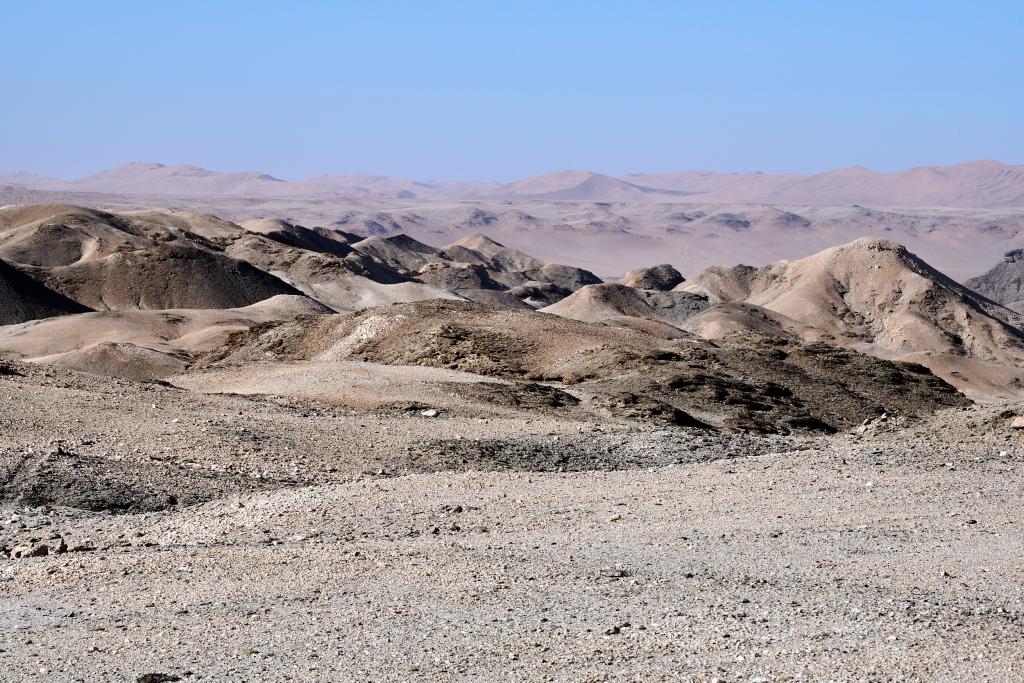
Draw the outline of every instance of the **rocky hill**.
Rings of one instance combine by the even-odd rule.
[[[966,280],[965,284],[978,293],[1018,313],[1024,314],[1024,249],[1016,249],[1006,253],[1003,261],[984,274],[977,277]]]

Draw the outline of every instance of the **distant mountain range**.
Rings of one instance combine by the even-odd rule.
[[[585,201],[590,202],[677,202],[809,205],[847,205],[961,207],[977,208],[1024,207],[1024,168],[987,160],[948,166],[925,166],[894,173],[881,173],[857,166],[819,174],[720,173],[700,171],[672,173],[634,173],[617,178],[587,171],[567,171],[531,177],[504,184],[454,181],[415,181],[368,174],[329,174],[298,181],[285,181],[261,172],[225,173],[188,165],[167,166],[153,163],[132,163],[69,182],[24,172],[0,174],[0,185],[61,192],[87,192],[120,194],[233,197],[434,198]]]

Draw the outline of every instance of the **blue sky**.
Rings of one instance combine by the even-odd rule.
[[[197,164],[220,170],[262,170],[291,180],[323,172],[363,171],[423,179],[508,179],[574,167],[608,173],[683,170],[816,172],[858,163],[880,171],[985,158],[1024,164],[1024,1],[1004,2],[601,2],[443,2],[255,2],[72,2],[7,0],[3,3],[4,39],[0,43],[0,82],[6,95],[0,107],[0,171],[22,169],[68,178],[133,160]]]

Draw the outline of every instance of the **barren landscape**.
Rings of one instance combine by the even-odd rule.
[[[962,280],[986,273],[1010,249],[1024,247],[1024,167],[988,162],[974,162],[946,167],[925,167],[889,174],[849,168],[814,176],[710,173],[636,174],[620,180],[585,171],[555,173],[509,183],[421,182],[361,174],[330,175],[289,183],[264,173],[224,173],[192,166],[130,164],[68,182],[21,173],[0,175],[0,203],[59,203],[135,211],[158,206],[219,216],[237,223],[264,217],[380,237],[405,234],[432,245],[446,244],[478,231],[506,245],[550,262],[569,263],[614,278],[629,270],[669,261],[688,276],[712,266],[744,264],[760,266],[782,259],[799,258],[867,235],[897,241],[949,276]]]
[[[0,683],[1018,683],[1024,679],[1024,2],[1013,2],[510,2],[155,2],[3,2],[0,113]]]
[[[1018,234],[1024,210],[1010,207],[941,209],[687,204],[676,197],[621,203],[571,199],[354,198],[296,199],[293,212],[276,197],[138,195],[10,187],[0,210],[0,610],[0,666],[4,680],[139,681],[208,680],[1016,680],[1024,676],[1020,490],[1024,429],[1024,339]]]

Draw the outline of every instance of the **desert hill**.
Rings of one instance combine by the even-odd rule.
[[[976,395],[1017,395],[1024,372],[1024,338],[1017,315],[950,279],[901,246],[884,240],[862,239],[800,260],[780,262],[763,268],[712,269],[682,286],[688,291],[710,295],[713,301],[740,302],[767,310],[772,325],[787,328],[806,340],[822,341],[883,357],[919,362],[957,386]],[[736,317],[731,325],[724,323],[728,313],[714,308],[689,320],[690,329],[710,335],[712,329],[727,330],[743,327],[743,319],[752,320],[750,308],[733,310]],[[705,319],[714,316],[715,326],[705,325]]]
[[[435,248],[403,234],[385,238],[372,236],[352,244],[353,249],[389,266],[405,277],[441,288],[468,299],[520,308],[523,302],[551,303],[588,284],[601,282],[600,278],[583,269],[544,262],[517,250],[511,249],[482,234],[474,233],[443,247]]]
[[[629,272],[617,281],[621,284],[639,289],[667,291],[672,290],[686,281],[683,275],[670,264],[661,264],[656,266],[635,269]]]
[[[224,195],[256,195],[273,194],[278,187],[287,183],[264,173],[222,173],[188,165],[170,166],[152,163],[130,163],[117,168],[99,172],[75,181],[63,183],[51,179],[41,183],[41,189],[56,189],[89,192],[106,192],[152,194]]]
[[[707,297],[687,292],[662,291],[653,289],[641,289],[617,283],[607,283],[586,286],[558,302],[540,310],[561,317],[588,322],[606,321],[635,327],[638,319],[654,320],[679,328],[692,316],[709,307]]]
[[[683,195],[683,192],[645,187],[634,183],[587,171],[566,171],[522,179],[492,190],[490,194],[494,196],[528,198],[538,200],[609,201],[620,202],[658,200],[662,201]]]
[[[797,340],[813,336],[813,330],[807,326],[774,311],[741,301],[720,301],[690,318],[682,325],[685,329],[705,339],[741,339],[759,337],[780,340]]]
[[[671,341],[621,327],[587,323],[534,312],[513,311],[463,302],[429,301],[368,310],[343,316],[301,318],[235,338],[225,351],[215,352],[199,364],[203,367],[234,367],[260,361],[276,362],[361,360],[392,365],[423,365],[510,379],[564,383],[596,410],[685,423],[688,419],[676,411],[717,422],[725,416],[725,426],[766,431],[814,428],[829,430],[849,425],[883,407],[921,411],[926,406],[959,404],[964,398],[921,367],[895,363],[831,347],[788,344],[785,362],[778,362],[779,345],[738,347],[711,343],[687,335]],[[856,369],[836,396],[834,373],[842,364]]]
[[[529,310],[564,297],[581,284],[600,280],[585,270],[545,263],[476,234],[446,248],[434,248],[407,236],[368,237],[263,218],[240,226],[203,213],[147,211],[110,212],[65,205],[43,205],[0,208],[0,253],[17,261],[0,261],[0,284],[4,297],[0,353],[20,359],[133,379],[162,378],[185,371],[199,353],[213,352],[230,335],[261,324],[312,314],[331,313],[426,299],[472,300],[507,309]]]
[[[472,233],[444,247],[443,251],[451,260],[481,265],[489,272],[494,279],[509,287],[515,287],[535,283],[547,283],[569,291],[574,291],[586,285],[600,283],[601,279],[587,270],[575,267],[545,262],[518,250],[512,249],[483,234]]]
[[[295,289],[246,262],[222,254],[210,240],[219,239],[242,229],[207,216],[173,216],[157,212],[116,214],[59,205],[0,210],[0,254],[50,288],[88,308],[100,310],[142,308],[229,308],[248,305],[277,294],[298,294]]]
[[[406,235],[362,237],[353,233],[319,227],[308,228],[279,219],[257,219],[238,226],[208,214],[151,210],[111,212],[66,205],[8,206],[0,210],[0,256],[49,287],[87,307],[102,310],[190,308],[237,308],[277,295],[302,293],[338,311],[358,310],[363,307],[434,298],[463,298],[516,308],[549,304],[585,285],[601,281],[584,269],[544,262],[475,233],[445,247],[433,247]]]
[[[409,275],[418,272],[421,268],[430,263],[440,263],[447,260],[440,250],[403,235],[397,235],[390,238],[371,236],[352,244],[353,248],[358,251],[386,264],[397,271]]]
[[[133,227],[129,221],[109,213],[79,207],[59,205],[13,206],[0,208],[0,256],[12,263],[43,267],[65,266],[105,257],[122,250],[131,250],[152,246],[153,242],[140,230]]]
[[[966,280],[965,285],[982,295],[1020,314],[1024,314],[1024,250],[1016,249],[1006,253],[1003,260],[989,271],[977,277]]]
[[[305,293],[340,311],[395,301],[447,295],[434,288],[417,285],[380,262],[349,247],[354,235],[322,229],[308,229],[281,221],[259,221],[250,230],[205,214],[159,211],[108,212],[61,205],[0,208],[0,255],[47,285],[86,306],[98,309],[234,308],[249,305],[273,296]]]
[[[114,212],[59,205],[0,208],[0,253],[12,270],[82,307],[99,311],[237,310],[279,297],[308,297],[311,305],[338,312],[430,300],[451,300],[447,311],[458,318],[463,310],[506,310],[510,316],[528,316],[535,307],[563,318],[635,334],[642,344],[695,342],[690,331],[717,340],[753,329],[764,343],[826,343],[886,359],[917,362],[974,396],[1016,395],[1024,349],[1018,315],[950,280],[899,245],[879,239],[860,240],[807,258],[760,267],[713,268],[687,282],[675,268],[663,265],[631,273],[626,280],[645,287],[606,282],[582,268],[548,263],[476,231],[439,248],[405,234],[381,237],[305,227],[279,219],[263,219],[240,226],[208,214],[149,210]],[[151,367],[159,374],[192,362],[145,341],[160,335],[156,317],[94,318],[82,323],[102,331],[87,342],[60,342],[43,352],[19,357],[62,359],[70,367]],[[38,328],[37,334],[72,329],[72,321]],[[508,324],[537,328],[535,319],[511,317]],[[9,320],[23,323],[31,311],[22,309]],[[40,307],[39,315],[71,311]],[[476,212],[474,220],[486,223],[490,216]],[[273,318],[278,321],[299,315],[296,311]],[[552,315],[540,315],[537,320],[559,320]],[[525,374],[549,373],[536,367]]]
[[[371,174],[326,174],[299,181],[286,181],[262,172],[220,172],[192,165],[167,165],[156,163],[129,163],[112,169],[104,170],[79,179],[68,181],[22,172],[0,173],[0,184],[50,191],[85,193],[106,193],[150,195],[266,197],[390,197],[443,196],[453,193],[475,193],[488,190],[497,184],[456,182],[423,182],[397,179]]]
[[[182,243],[178,244],[161,244],[144,250],[115,253],[101,259],[47,269],[33,269],[41,281],[69,298],[95,310],[236,308],[253,304],[276,295],[293,295],[301,293],[271,274],[263,271],[244,261]]]
[[[239,224],[245,230],[266,236],[280,243],[306,250],[320,252],[342,257],[349,255],[354,251],[351,245],[362,239],[359,235],[321,228],[309,228],[292,224],[280,219],[254,219]]]
[[[0,327],[0,354],[12,358],[49,364],[92,373],[138,380],[148,380],[170,376],[184,371],[195,356],[219,348],[231,334],[247,330],[255,325],[291,319],[301,315],[327,314],[333,311],[303,296],[278,295],[251,306],[224,309],[110,310],[55,317]]]

